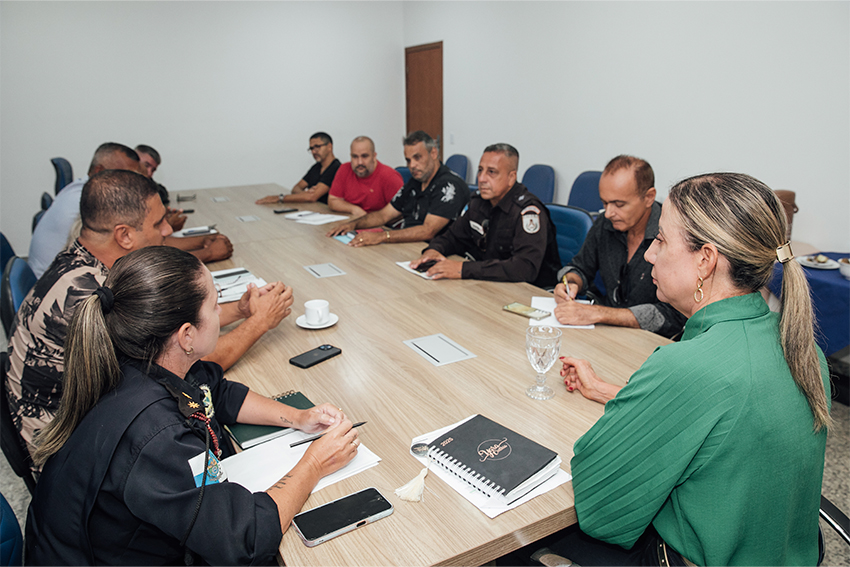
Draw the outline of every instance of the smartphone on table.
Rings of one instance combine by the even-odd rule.
[[[292,523],[305,545],[312,547],[360,527],[388,516],[393,513],[393,505],[375,488],[368,488],[361,491],[340,498],[294,516]]]
[[[551,313],[524,305],[516,302],[503,306],[504,310],[533,319],[542,319],[551,315]]]
[[[290,363],[301,368],[309,368],[317,364],[340,354],[342,350],[329,344],[324,344],[311,350],[296,356],[290,359]]]
[[[298,209],[296,208],[284,208],[282,209],[274,209],[274,213],[276,214],[280,214],[294,212],[298,211]]]

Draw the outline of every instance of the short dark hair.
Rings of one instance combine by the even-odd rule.
[[[161,165],[161,158],[159,153],[152,147],[147,145],[140,144],[136,146],[135,151],[138,153],[144,153],[152,157],[155,162],[156,162],[157,166]]]
[[[403,139],[403,146],[413,146],[421,142],[424,143],[426,148],[429,152],[434,149],[440,150],[438,142],[425,132],[421,130],[418,130],[411,133]]]
[[[308,139],[320,139],[323,143],[332,144],[334,143],[330,135],[324,132],[318,132],[314,134]]]
[[[140,161],[138,154],[131,148],[120,143],[108,142],[99,146],[95,152],[89,168],[89,175],[92,175],[95,168],[99,166],[107,167],[107,161],[114,153],[121,153],[132,160],[136,162]]]
[[[150,197],[159,194],[156,183],[141,174],[124,170],[104,170],[91,177],[83,188],[80,201],[80,213],[83,228],[96,232],[110,232],[117,224],[126,224],[140,230],[147,214],[147,202]]]
[[[514,170],[518,170],[519,158],[519,151],[513,146],[506,143],[497,143],[488,146],[485,148],[484,153],[489,153],[493,152],[497,153],[501,153],[514,162],[513,164]]]
[[[621,169],[632,169],[637,186],[638,195],[641,197],[645,196],[649,189],[654,187],[655,182],[653,169],[647,161],[633,156],[625,155],[619,155],[608,162],[602,174],[612,174]]]

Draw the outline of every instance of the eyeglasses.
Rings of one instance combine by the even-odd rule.
[[[315,151],[324,146],[328,145],[328,143],[321,143],[323,144],[318,144],[309,146],[308,151],[309,152]]]

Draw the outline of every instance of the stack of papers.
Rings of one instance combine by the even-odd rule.
[[[215,286],[219,296],[218,303],[225,303],[238,301],[247,290],[248,284],[253,283],[258,287],[266,286],[266,281],[254,275],[248,270],[244,268],[229,269],[211,272]]]
[[[291,449],[290,444],[311,436],[298,430],[295,433],[274,439],[256,446],[223,460],[222,464],[229,480],[243,486],[252,492],[260,492],[266,490],[277,482],[297,464],[309,448],[309,442]],[[321,479],[313,491],[314,492],[376,465],[382,460],[364,445],[360,444],[355,458],[341,469]]]

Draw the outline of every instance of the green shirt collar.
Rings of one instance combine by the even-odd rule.
[[[695,337],[711,328],[714,324],[727,321],[754,319],[766,315],[770,310],[759,292],[754,292],[749,294],[727,298],[710,304],[701,309],[688,319],[681,340],[688,340]]]

